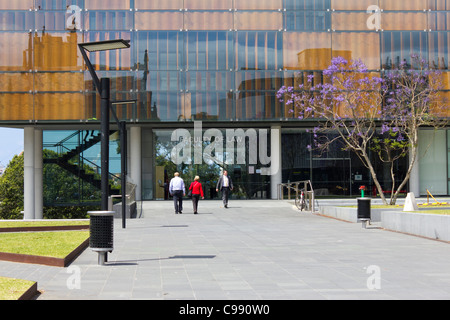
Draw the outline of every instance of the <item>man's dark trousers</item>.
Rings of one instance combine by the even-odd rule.
[[[222,187],[221,192],[222,190],[222,198],[225,208],[228,204],[228,201],[230,188],[228,187]]]
[[[174,201],[175,213],[182,213],[183,208],[182,204],[183,200],[183,191],[181,190],[176,190],[174,191],[173,192],[173,197]]]

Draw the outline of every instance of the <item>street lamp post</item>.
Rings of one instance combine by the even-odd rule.
[[[80,50],[90,73],[96,88],[101,97],[101,210],[108,211],[109,182],[109,136],[110,100],[110,78],[105,78],[99,79],[92,64],[89,59],[86,52],[97,52],[111,50],[130,48],[130,41],[121,39],[120,40],[116,40],[93,42],[78,44]]]

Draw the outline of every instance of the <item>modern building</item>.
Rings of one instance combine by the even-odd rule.
[[[128,121],[128,178],[136,187],[138,200],[165,199],[165,184],[176,169],[189,181],[199,173],[205,186],[207,198],[215,198],[215,180],[224,166],[237,184],[234,196],[244,198],[277,198],[277,184],[290,181],[311,180],[315,189],[329,195],[357,195],[360,185],[372,186],[370,175],[354,154],[337,148],[321,156],[306,148],[311,143],[310,122],[296,118],[275,96],[281,85],[291,85],[310,75],[320,75],[335,56],[362,60],[373,73],[381,73],[394,67],[414,53],[426,57],[448,76],[450,32],[450,0],[192,0],[0,0],[0,126],[25,128],[25,218],[40,218],[43,205],[60,205],[95,201],[99,198],[96,174],[99,169],[100,100],[77,45],[84,42],[118,39],[130,40],[131,49],[89,54],[100,77],[110,77],[112,101],[135,100],[133,104],[114,105],[118,119]],[[421,141],[433,141],[419,160],[407,190],[424,195],[427,189],[435,195],[450,195],[450,131],[442,130],[436,133],[422,130]],[[118,175],[120,171],[115,121],[111,118],[111,173]],[[385,188],[389,190],[389,172],[379,163],[377,170]],[[179,137],[188,135],[192,144],[182,149]],[[280,169],[267,174],[267,168],[277,165]],[[234,161],[220,162],[234,154]],[[397,168],[400,176],[407,162]],[[247,136],[241,145],[239,140],[243,133]]]

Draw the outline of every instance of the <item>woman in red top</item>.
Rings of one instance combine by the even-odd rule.
[[[189,188],[192,192],[192,200],[193,204],[194,214],[197,214],[198,204],[200,196],[204,199],[204,195],[201,183],[199,181],[199,176],[197,176],[194,178],[194,182],[192,182]]]

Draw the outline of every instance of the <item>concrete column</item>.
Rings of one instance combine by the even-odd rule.
[[[130,127],[129,142],[129,162],[128,160],[129,165],[128,169],[129,175],[129,179],[131,183],[136,184],[136,201],[142,201],[142,144],[141,127],[133,126],[135,127]]]
[[[277,125],[275,126],[271,126],[271,199],[278,199],[278,184],[282,183],[282,157],[281,134],[281,126]]]
[[[35,131],[33,127],[25,127],[24,130],[24,220],[34,220],[35,218],[35,173],[34,171],[35,167]]]
[[[35,186],[34,190],[35,204],[35,219],[43,219],[43,131],[36,128],[34,135],[35,140],[34,153],[35,157],[34,164],[34,177],[35,181],[34,182]]]

